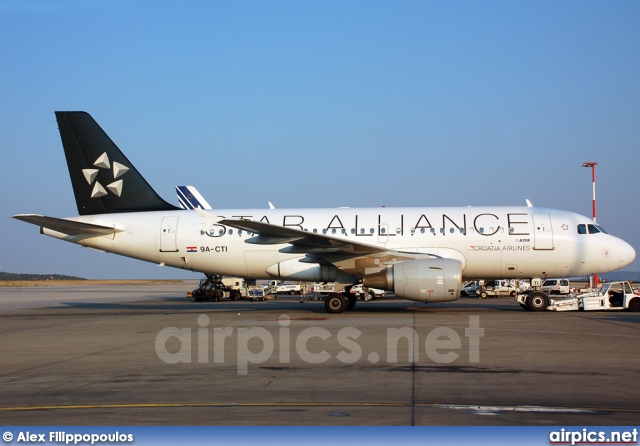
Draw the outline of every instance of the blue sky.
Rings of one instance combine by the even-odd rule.
[[[16,213],[35,213],[63,217],[77,213],[53,111],[82,110],[90,112],[163,198],[176,204],[174,185],[193,183],[215,208],[265,208],[270,200],[279,207],[524,205],[526,197],[535,204],[591,215],[591,173],[580,166],[585,161],[597,161],[598,223],[639,250],[640,92],[640,1],[456,1],[322,1],[80,1],[0,0],[0,124],[3,252],[0,271],[69,274],[92,278],[199,278],[197,274],[157,266],[83,248],[39,235],[36,227],[9,218]],[[640,271],[639,260],[626,269]]]

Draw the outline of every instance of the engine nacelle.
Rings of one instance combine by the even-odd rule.
[[[382,289],[393,292],[398,297],[416,301],[433,302],[442,302],[456,300],[460,297],[462,273],[462,265],[459,260],[442,258],[435,259],[413,260],[396,263],[382,272],[365,276],[363,283],[366,287]]]

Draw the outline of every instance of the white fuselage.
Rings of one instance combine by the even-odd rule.
[[[531,207],[444,207],[440,208],[363,208],[236,210],[209,210],[207,218],[200,212],[191,210],[104,214],[68,218],[77,221],[124,229],[111,235],[92,237],[70,236],[44,228],[43,233],[75,243],[126,256],[169,266],[220,275],[262,279],[281,278],[324,279],[294,274],[317,265],[297,262],[305,255],[279,252],[289,244],[258,244],[246,243],[254,234],[216,223],[223,218],[253,220],[402,252],[433,254],[442,257],[460,260],[464,279],[475,279],[579,276],[606,272],[624,267],[635,259],[635,250],[621,239],[605,233],[578,234],[577,225],[593,223],[589,218],[571,212]]]

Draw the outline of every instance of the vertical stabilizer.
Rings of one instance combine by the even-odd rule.
[[[212,209],[211,207],[201,194],[200,194],[194,186],[176,186],[176,191],[180,207],[183,209],[188,209],[192,210],[197,208],[205,210]]]
[[[79,214],[83,215],[126,212],[166,210],[175,210],[179,209],[164,201],[154,190],[90,115],[85,112],[55,112],[56,116]]]

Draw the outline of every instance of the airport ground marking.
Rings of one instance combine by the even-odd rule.
[[[198,408],[209,408],[278,407],[349,407],[356,408],[361,407],[370,408],[374,407],[389,408],[409,408],[414,407],[418,408],[449,409],[473,409],[490,408],[497,411],[508,412],[575,412],[640,413],[640,408],[590,407],[562,407],[521,405],[517,406],[511,405],[507,406],[495,405],[468,405],[433,403],[424,403],[362,402],[334,402],[326,401],[324,402],[222,402],[200,403],[132,403],[110,404],[64,405],[19,406],[9,407],[0,407],[0,412],[39,411],[56,410],[76,410],[150,408],[185,408],[189,407]]]

